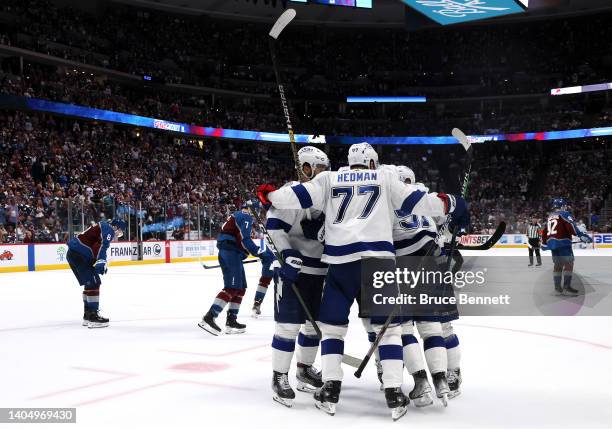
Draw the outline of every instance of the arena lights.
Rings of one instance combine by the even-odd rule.
[[[426,97],[422,96],[409,96],[387,97],[377,97],[355,96],[350,96],[345,99],[349,103],[426,103]]]
[[[325,5],[334,6],[344,6],[362,8],[372,8],[372,0],[291,0],[292,2],[301,3],[309,3]]]
[[[551,95],[555,96],[560,95],[564,95],[582,93],[598,91],[604,91],[612,89],[612,82],[608,83],[605,83],[588,85],[568,87],[556,88],[550,90]]]
[[[123,113],[49,101],[40,99],[6,95],[0,95],[0,107],[21,110],[30,110],[53,113],[75,117],[104,121],[197,136],[243,140],[274,142],[289,142],[289,138],[286,133],[240,130],[198,126]],[[432,145],[459,144],[453,136],[400,136],[388,137],[339,136],[295,134],[296,142],[304,144],[352,144],[365,141],[375,145]],[[593,137],[612,136],[612,126],[607,127],[558,131],[534,132],[507,134],[497,134],[468,136],[470,143],[479,143],[499,141],[509,141],[513,142],[533,140],[547,141],[548,140],[575,139]]]

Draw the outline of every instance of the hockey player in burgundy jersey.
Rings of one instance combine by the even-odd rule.
[[[68,244],[67,260],[80,285],[84,287],[83,296],[84,308],[83,325],[92,328],[106,327],[109,323],[109,319],[99,316],[99,298],[101,281],[100,276],[107,272],[107,250],[115,237],[121,237],[126,228],[125,222],[118,219],[108,222],[102,221],[92,226],[77,236],[69,240]]]
[[[576,295],[580,292],[571,286],[574,261],[574,256],[572,246],[572,236],[578,236],[584,243],[589,243],[593,241],[586,232],[578,226],[571,215],[567,210],[567,204],[565,200],[561,198],[557,198],[553,200],[552,206],[553,210],[550,214],[543,232],[543,240],[544,245],[543,250],[551,250],[554,265],[553,270],[553,274],[555,291],[560,294]]]
[[[225,307],[229,304],[226,321],[226,333],[230,334],[245,333],[246,325],[237,322],[237,315],[247,286],[245,273],[242,261],[250,254],[261,258],[263,266],[270,266],[275,257],[268,249],[262,250],[252,241],[251,236],[253,218],[249,212],[248,202],[242,205],[241,210],[234,212],[227,220],[222,227],[221,232],[217,238],[217,246],[219,250],[219,262],[223,273],[224,287],[218,294],[209,310],[197,325],[214,336],[220,335],[221,331],[215,320]]]

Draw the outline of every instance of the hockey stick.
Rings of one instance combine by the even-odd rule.
[[[473,147],[469,142],[466,135],[458,128],[453,128],[452,134],[466,150],[466,161],[465,159],[466,168],[461,189],[461,197],[466,198],[470,181],[470,177],[473,155]],[[450,271],[452,262],[452,255],[457,245],[456,239],[458,232],[458,228],[456,224],[453,228],[447,260],[446,271]]]
[[[294,162],[298,177],[300,181],[308,180],[299,166],[299,161],[297,151],[297,146],[293,129],[289,105],[284,86],[282,82],[276,49],[276,42],[280,34],[295,17],[297,12],[293,9],[288,9],[279,17],[269,33],[269,47],[275,76],[287,129]]]
[[[478,245],[464,245],[460,243],[457,243],[456,248],[458,250],[488,250],[494,246],[499,240],[505,232],[506,227],[506,223],[502,221],[494,232],[485,243]]]
[[[221,265],[220,264],[212,265],[206,265],[203,261],[201,264],[203,268],[208,269],[213,269],[221,267]],[[253,259],[251,260],[247,260],[242,262],[243,265],[246,264],[258,262],[260,261],[257,259]]]
[[[295,9],[288,9],[278,18],[269,33],[269,47],[275,76],[287,129],[295,167],[299,181],[306,181],[309,179],[304,175],[299,163],[297,146],[293,129],[288,101],[286,95],[284,86],[281,78],[276,49],[276,42],[281,33],[297,15]],[[306,315],[316,332],[318,337],[322,339],[322,333],[294,283],[291,287]],[[276,258],[282,266],[284,262],[264,224],[256,217],[265,236],[267,241],[273,249],[273,252]],[[356,367],[362,362],[359,359],[345,354],[342,359],[343,363],[351,366]],[[307,217],[310,219],[310,211],[306,210]]]
[[[385,321],[380,331],[371,345],[367,353],[364,357],[360,365],[354,373],[355,377],[360,378],[365,367],[373,355],[389,326],[391,322],[396,316],[401,305],[395,305]],[[471,168],[471,153],[472,149],[470,144],[464,134],[459,129],[455,128],[452,131],[453,136],[462,144],[468,153],[467,164],[468,165],[462,189],[462,196],[465,196],[465,192],[467,192],[467,186],[466,181],[469,181],[469,175]],[[419,267],[417,271],[421,269],[423,264],[427,257],[431,256],[434,246],[431,246],[426,255],[422,259]],[[457,228],[455,227],[453,231],[453,240],[456,238]],[[440,228],[447,228],[449,223],[448,219],[445,224]],[[452,252],[446,264],[450,264]],[[454,250],[452,245],[450,251]],[[462,140],[458,139],[462,136]]]

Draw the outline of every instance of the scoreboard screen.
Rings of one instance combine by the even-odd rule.
[[[372,8],[372,0],[290,0],[293,2],[318,4],[336,6],[342,6],[364,8]]]

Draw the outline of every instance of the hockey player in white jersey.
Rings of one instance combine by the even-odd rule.
[[[413,376],[415,385],[409,396],[414,402],[417,407],[432,405],[431,390],[419,345],[414,332],[415,326],[422,340],[425,358],[434,383],[437,397],[441,399],[444,405],[447,406],[447,398],[450,391],[446,378],[447,364],[446,349],[439,315],[418,315],[406,318],[402,324],[402,338],[404,363],[409,373]],[[437,230],[435,220],[431,217],[397,211],[394,224],[393,237],[397,257],[408,256],[422,257],[429,256],[433,257],[440,255],[440,250],[435,241]],[[398,166],[397,170],[400,181],[408,185],[413,185],[423,191],[428,192],[428,188],[421,183],[416,183],[414,172],[406,166]]]
[[[301,391],[312,392],[323,385],[320,372],[313,367],[319,345],[319,339],[315,330],[309,321],[291,286],[294,283],[313,317],[318,317],[324,280],[327,270],[327,265],[321,262],[323,245],[318,238],[318,234],[323,225],[324,216],[320,210],[312,209],[278,209],[272,206],[267,213],[266,228],[278,251],[284,259],[285,264],[282,268],[275,270],[275,296],[274,303],[275,331],[272,343],[272,358],[273,374],[272,387],[274,400],[291,408],[295,394],[288,380],[288,373],[294,352],[296,353],[297,366],[296,375],[298,380],[297,389]],[[302,170],[304,178],[310,180],[320,173],[329,169],[329,160],[325,153],[313,146],[305,146],[298,151],[299,168]],[[300,182],[289,182],[285,186],[296,185]]]
[[[329,264],[319,315],[323,337],[321,344],[323,387],[315,393],[315,406],[333,415],[339,399],[343,375],[341,364],[350,308],[361,287],[361,265],[364,258],[392,258],[395,254],[392,233],[394,209],[419,215],[442,216],[449,214],[457,225],[462,226],[469,224],[467,205],[462,198],[444,194],[426,193],[412,186],[407,186],[399,182],[396,175],[387,171],[377,171],[378,157],[373,148],[366,142],[350,146],[348,159],[351,170],[340,172],[323,172],[309,182],[273,191],[267,184],[259,188],[259,196],[264,204],[270,204],[279,209],[313,208],[325,212],[325,242],[322,261]],[[408,400],[401,391],[403,364],[401,336],[401,327],[398,320],[394,320],[381,340],[378,350],[383,368],[383,380],[387,404],[392,410],[393,420],[405,415]],[[386,317],[371,318],[375,332],[379,332]]]

